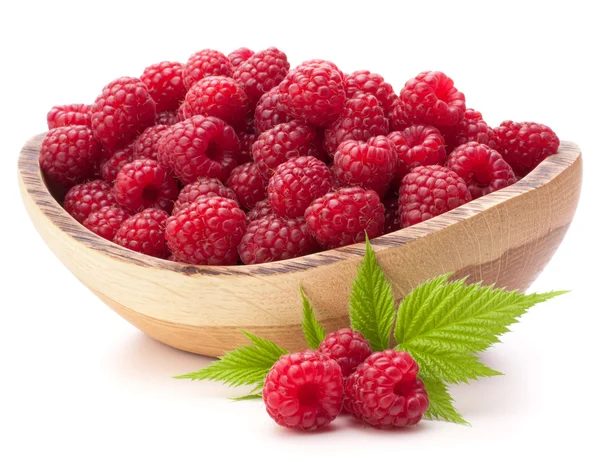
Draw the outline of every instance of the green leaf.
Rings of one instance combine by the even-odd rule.
[[[429,399],[430,405],[424,416],[426,419],[433,420],[441,420],[461,424],[468,425],[468,423],[455,408],[453,398],[451,397],[445,384],[439,381],[431,380],[424,378],[423,380]]]
[[[239,397],[231,398],[229,398],[233,401],[241,401],[257,399],[262,399],[262,394],[258,393],[259,394],[250,394]]]
[[[242,346],[226,354],[218,360],[198,371],[174,377],[180,379],[203,380],[221,381],[231,386],[256,385],[260,387],[273,364],[284,354],[289,353],[284,349],[280,348],[275,343],[244,331],[240,331],[251,340],[252,345]]]
[[[310,349],[317,349],[325,337],[325,332],[323,328],[316,319],[313,309],[309,301],[306,297],[301,286],[300,288],[300,292],[303,304],[303,314],[302,327],[305,339]]]
[[[350,299],[350,320],[352,328],[359,331],[370,343],[373,351],[381,351],[389,349],[390,337],[396,309],[391,287],[376,259],[375,254],[367,237],[365,257],[358,268],[357,278],[353,281]]]

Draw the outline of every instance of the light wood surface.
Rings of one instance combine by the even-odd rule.
[[[183,350],[215,357],[246,341],[239,332],[240,328],[270,339],[291,350],[305,348],[300,326],[302,310],[298,287],[301,283],[314,306],[317,316],[328,331],[348,325],[348,300],[351,284],[364,251],[363,243],[295,259],[258,265],[227,267],[207,267],[187,265],[157,259],[133,252],[96,236],[68,215],[48,191],[38,165],[39,146],[44,135],[39,135],[26,142],[19,157],[19,179],[23,200],[33,223],[49,247],[79,280],[116,312],[150,336],[164,343]],[[535,280],[561,243],[575,212],[580,192],[582,171],[581,152],[573,142],[562,142],[559,153],[547,159],[530,174],[513,186],[481,198],[427,222],[374,239],[372,243],[378,258],[392,284],[397,301],[418,284],[441,273],[454,272],[454,276],[524,291]]]

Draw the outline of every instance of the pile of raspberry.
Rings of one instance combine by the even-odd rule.
[[[126,248],[159,258],[195,265],[256,264],[293,258],[362,241],[417,224],[517,182],[559,147],[559,139],[551,129],[539,123],[506,121],[492,129],[478,111],[466,107],[465,98],[448,76],[438,71],[423,72],[406,82],[397,95],[381,75],[364,70],[345,74],[333,62],[317,59],[306,61],[291,69],[286,54],[274,47],[255,52],[243,47],[227,55],[209,48],[193,54],[186,63],[163,62],[147,67],[139,77],[121,77],[109,83],[91,105],[76,104],[53,107],[47,116],[49,131],[42,142],[39,161],[49,185],[68,213],[93,232]]]

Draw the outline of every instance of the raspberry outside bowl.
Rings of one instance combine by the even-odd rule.
[[[19,161],[19,181],[24,204],[37,230],[54,253],[90,290],[120,315],[151,337],[179,349],[212,356],[220,355],[245,341],[240,328],[268,338],[291,350],[305,348],[300,323],[302,307],[298,287],[300,283],[315,306],[317,316],[329,332],[348,325],[348,294],[364,251],[364,244],[357,244],[285,261],[245,266],[193,266],[158,259],[125,249],[90,232],[67,213],[55,199],[39,168],[38,157],[43,134],[30,139],[21,151]],[[514,185],[480,198],[435,218],[371,240],[379,261],[393,285],[394,293],[399,299],[424,280],[448,272],[477,281],[518,290],[526,290],[547,264],[560,244],[574,216],[580,193],[582,170],[581,152],[575,143],[561,142],[559,152],[543,161],[535,170]]]

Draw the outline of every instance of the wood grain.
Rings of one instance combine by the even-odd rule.
[[[49,192],[38,165],[38,156],[43,134],[30,139],[22,149],[19,160],[19,180],[24,203],[37,230],[58,258],[89,288],[110,307],[138,328],[157,340],[183,350],[213,356],[219,355],[246,341],[238,329],[243,328],[293,350],[305,347],[300,329],[301,309],[298,286],[301,282],[316,309],[317,316],[329,331],[347,325],[348,299],[351,283],[364,252],[364,244],[357,244],[287,261],[235,267],[185,265],[157,259],[130,251],[94,235],[69,216]],[[544,268],[560,244],[573,218],[580,193],[582,169],[581,152],[574,143],[562,142],[559,153],[545,160],[533,172],[513,186],[481,198],[427,222],[374,239],[372,243],[378,258],[393,286],[395,297],[399,300],[418,284],[429,278],[443,273],[452,272],[458,277],[468,276],[470,280],[521,290],[526,290]]]

